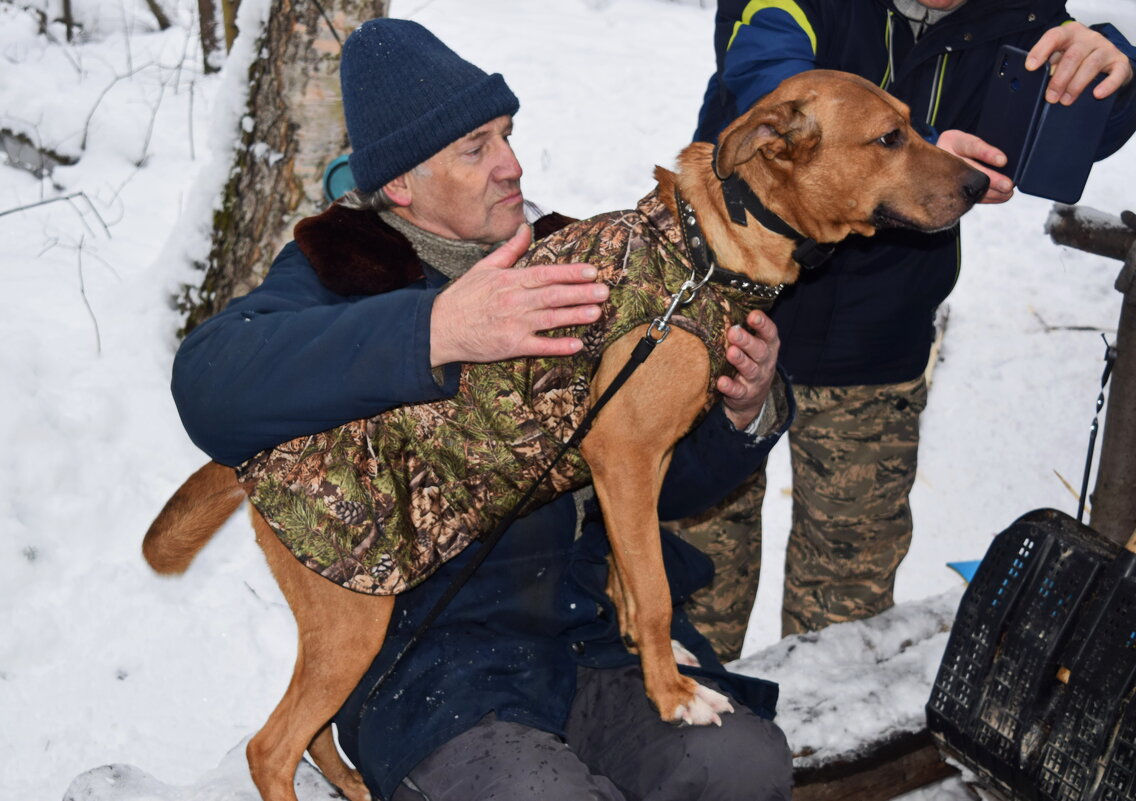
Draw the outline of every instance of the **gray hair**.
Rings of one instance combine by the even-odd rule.
[[[354,188],[347,191],[336,200],[338,204],[352,210],[368,210],[377,212],[388,211],[396,207],[395,203],[384,193],[382,188],[366,194]],[[413,167],[410,171],[420,176],[428,177],[432,174],[430,168],[424,162]]]
[[[396,206],[385,194],[382,189],[367,193],[361,192],[357,189],[350,189],[337,199],[336,203],[351,210],[368,210],[378,212],[390,210]]]

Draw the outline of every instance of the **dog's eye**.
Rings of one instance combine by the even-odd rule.
[[[895,129],[883,135],[876,140],[877,143],[887,148],[893,148],[898,146],[901,142],[901,133],[899,129]]]

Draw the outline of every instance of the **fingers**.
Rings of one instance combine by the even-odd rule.
[[[954,155],[972,162],[976,161],[996,167],[1001,167],[1006,164],[1007,158],[1003,152],[976,135],[957,129],[949,129],[941,133],[936,143],[938,147]]]
[[[580,351],[583,342],[577,337],[537,336],[553,329],[592,323],[597,320],[610,291],[607,285],[596,281],[598,271],[589,264],[579,263],[545,265],[512,269],[529,241],[528,227],[524,226],[515,236],[452,283],[435,299],[431,314],[430,358],[432,366],[456,362],[489,362],[528,356],[568,355]]]
[[[779,351],[779,336],[775,325],[769,317],[760,311],[754,311],[749,314],[746,321],[749,330],[741,326],[733,326],[727,333],[728,344],[726,354],[727,361],[734,367],[734,375],[720,375],[715,385],[722,395],[726,414],[737,429],[744,429],[757,416],[765,402],[776,371],[777,356]]]
[[[1007,162],[1007,157],[1001,150],[989,144],[979,137],[961,130],[951,129],[941,133],[937,142],[939,147],[965,160],[975,168],[986,174],[990,181],[989,188],[980,203],[1000,203],[1010,199],[1013,195],[1014,184],[1010,178],[992,167],[1004,167]]]
[[[988,168],[980,162],[972,161],[972,166],[987,175],[990,180],[988,189],[979,202],[985,204],[993,204],[1004,203],[1014,196],[1014,185],[1012,180],[1004,174]]]
[[[1046,32],[1030,51],[1026,61],[1027,69],[1034,70],[1047,63],[1052,71],[1046,93],[1047,102],[1071,105],[1099,74],[1106,73],[1107,77],[1094,89],[1093,96],[1099,99],[1109,96],[1132,80],[1132,66],[1128,58],[1103,35],[1077,22],[1070,22]]]

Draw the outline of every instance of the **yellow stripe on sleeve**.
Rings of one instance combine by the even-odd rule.
[[[748,25],[755,14],[763,10],[772,9],[778,9],[788,13],[809,38],[814,57],[817,51],[817,39],[816,34],[806,15],[795,0],[750,0],[743,10],[741,20],[735,23],[733,32],[727,45],[728,50],[742,25]]]

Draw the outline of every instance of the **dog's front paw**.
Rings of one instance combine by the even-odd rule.
[[[687,702],[678,706],[674,711],[671,719],[676,722],[689,725],[722,725],[720,714],[732,713],[734,710],[727,696],[696,683],[693,697]]]

